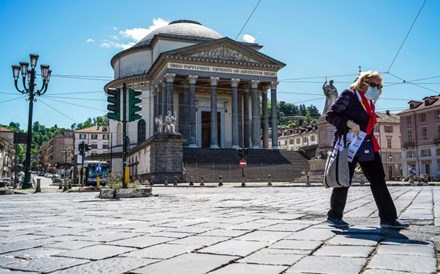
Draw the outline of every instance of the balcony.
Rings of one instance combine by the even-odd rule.
[[[402,146],[407,149],[408,148],[414,147],[415,146],[415,142],[404,142]]]
[[[433,140],[432,138],[432,143],[436,145],[439,145],[440,143],[440,138],[434,138]]]

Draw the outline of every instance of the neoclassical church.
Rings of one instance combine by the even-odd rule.
[[[135,148],[156,134],[155,118],[160,116],[165,117],[169,110],[174,115],[176,131],[180,133],[183,148],[235,149],[240,148],[278,150],[277,119],[277,73],[285,64],[260,52],[262,45],[255,43],[239,42],[223,36],[217,32],[197,22],[189,20],[177,20],[153,31],[132,47],[116,54],[110,61],[114,71],[114,80],[105,85],[105,92],[110,88],[121,88],[124,82],[129,87],[142,91],[142,119],[127,124],[127,130],[130,141],[130,148],[139,152],[131,162],[142,162],[142,150]],[[110,119],[111,144],[114,153],[122,150],[122,123]],[[148,167],[139,167],[138,174],[149,172]],[[271,113],[269,113],[268,98],[270,93]]]

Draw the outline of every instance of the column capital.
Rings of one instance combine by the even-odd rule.
[[[272,81],[271,84],[271,89],[277,89],[277,85],[280,83],[276,81]]]
[[[244,88],[243,92],[245,93],[249,93],[250,89],[250,85],[248,84],[246,84],[242,87]]]
[[[219,78],[220,77],[210,77],[210,80],[211,86],[216,86],[218,82]]]
[[[251,85],[252,89],[254,89],[258,88],[258,84],[261,82],[258,80],[251,80]]]
[[[261,86],[261,90],[262,94],[267,94],[268,90],[270,87],[270,85],[269,84],[265,84]]]
[[[231,81],[231,87],[237,87],[240,81],[240,79],[238,79],[232,78]]]
[[[165,76],[165,79],[167,83],[170,83],[174,81],[175,75],[176,74],[171,74],[167,73]]]
[[[190,85],[191,84],[196,84],[196,82],[198,78],[198,76],[196,75],[188,75],[188,77],[187,77]]]

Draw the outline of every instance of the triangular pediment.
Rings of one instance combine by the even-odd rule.
[[[224,60],[233,61],[246,62],[259,63],[259,61],[258,61],[253,58],[249,56],[247,56],[243,53],[231,48],[226,45],[222,45],[224,46],[213,48],[202,51],[189,55],[191,57],[207,58],[212,59]]]
[[[186,58],[193,58],[218,61],[231,62],[250,63],[264,65],[273,65],[281,67],[285,66],[285,64],[266,55],[244,44],[235,41],[229,38],[221,38],[216,40],[198,44],[174,50],[162,53],[165,55]]]

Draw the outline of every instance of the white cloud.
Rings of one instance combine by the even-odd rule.
[[[152,23],[154,23],[146,29],[147,28],[137,28],[127,29],[123,31],[120,31],[120,34],[125,37],[129,38],[136,42],[140,41],[143,38],[151,32],[156,29],[160,27],[168,25],[169,22],[163,19],[159,18],[154,18]]]
[[[86,43],[93,43],[96,41],[94,39],[90,38],[89,37],[86,41]]]
[[[135,42],[123,43],[118,43],[111,41],[105,40],[101,42],[100,47],[105,48],[116,48],[127,49],[131,47],[135,44]]]
[[[255,43],[256,38],[251,35],[247,34],[244,34],[243,36],[243,40],[246,42],[251,43]]]
[[[133,28],[119,31],[117,35],[110,36],[112,40],[103,40],[100,45],[100,47],[105,48],[119,48],[126,49],[134,45],[151,32],[160,27],[168,25],[169,22],[161,18],[154,18],[151,25],[147,28]],[[113,30],[117,31],[118,29],[117,27],[113,27]],[[125,42],[115,42],[117,41],[127,41]]]

